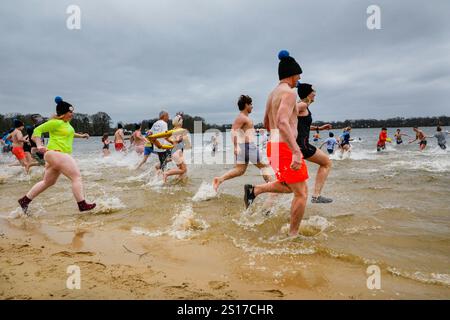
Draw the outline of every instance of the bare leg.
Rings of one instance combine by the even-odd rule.
[[[307,195],[308,191],[306,182],[301,182],[297,183],[288,185],[292,190],[294,194],[294,197],[291,204],[290,230],[289,233],[290,236],[297,236],[300,224],[302,219],[304,215],[307,199]]]
[[[72,191],[75,198],[77,202],[83,201],[84,199],[83,188],[81,176],[80,171],[77,164],[73,158],[69,155],[61,154],[57,156],[62,158],[59,164],[60,172],[70,179],[72,183]]]
[[[262,163],[258,163],[254,165],[261,171],[263,178],[266,182],[269,182],[274,181],[274,180],[271,174],[269,167],[269,165]]]
[[[49,166],[50,167],[47,167],[44,173],[44,177],[43,180],[35,184],[31,189],[26,195],[29,199],[33,199],[48,188],[49,187],[55,184],[60,174],[59,170],[56,169]]]
[[[187,172],[187,168],[185,164],[183,163],[181,163],[181,164],[176,167],[178,168],[174,168],[168,171],[163,173],[163,176],[164,182],[167,182],[167,178],[170,176],[175,175],[180,175],[180,176],[186,173]]]
[[[255,196],[257,196],[263,193],[291,193],[292,191],[289,187],[289,186],[285,184],[278,181],[273,181],[275,182],[271,182],[264,184],[255,186],[254,188],[254,192]]]
[[[314,192],[313,197],[317,197],[321,195],[321,192],[332,166],[332,163],[328,156],[323,152],[320,150],[318,148],[314,155],[305,160],[318,164],[320,166],[317,173],[316,178]]]
[[[143,159],[137,167],[136,170],[137,170],[149,159],[147,158],[151,155],[145,155]]]
[[[224,181],[240,176],[244,174],[247,168],[247,164],[236,164],[235,167],[220,177],[215,177],[213,180],[213,187],[216,192],[217,192],[218,188]]]

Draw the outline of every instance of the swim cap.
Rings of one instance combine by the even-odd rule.
[[[278,68],[279,81],[280,80],[290,77],[294,75],[298,75],[302,74],[302,70],[300,66],[293,57],[292,58],[287,50],[281,50],[278,55],[279,60],[280,60]]]
[[[297,88],[298,94],[300,98],[301,99],[305,99],[310,93],[314,91],[311,84],[305,83],[298,83]]]

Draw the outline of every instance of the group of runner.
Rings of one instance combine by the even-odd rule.
[[[244,201],[246,207],[250,206],[258,195],[265,193],[294,193],[290,211],[290,236],[297,235],[300,223],[303,217],[308,197],[308,190],[306,182],[309,176],[306,160],[319,166],[316,176],[311,203],[332,203],[332,199],[321,194],[332,165],[330,157],[320,149],[326,144],[328,154],[333,154],[336,145],[340,146],[341,152],[350,151],[350,137],[351,127],[344,128],[342,135],[337,139],[331,131],[329,137],[317,148],[309,142],[310,131],[315,132],[313,139],[318,141],[320,137],[319,132],[332,129],[331,123],[320,126],[314,126],[310,109],[315,100],[316,91],[311,84],[300,81],[302,69],[295,59],[284,49],[278,54],[279,62],[278,69],[279,83],[269,94],[266,104],[264,118],[264,127],[270,139],[266,143],[266,148],[268,163],[265,163],[255,140],[256,134],[253,122],[249,116],[253,110],[253,101],[249,95],[240,95],[237,104],[239,113],[232,125],[232,138],[235,166],[223,175],[215,177],[212,182],[215,192],[227,180],[243,175],[251,162],[261,171],[265,183],[258,185],[245,184],[244,189]],[[14,122],[15,130],[9,134],[12,141],[12,151],[27,171],[32,166],[45,162],[44,179],[36,184],[18,201],[22,209],[26,213],[30,202],[49,187],[53,185],[62,173],[71,181],[73,194],[81,212],[95,208],[96,204],[85,202],[80,171],[77,164],[71,155],[73,138],[89,138],[88,134],[76,133],[70,122],[73,116],[74,107],[60,97],[56,97],[56,115],[46,122],[35,127],[27,128],[27,135],[23,137],[24,124],[18,120]],[[125,137],[123,126],[119,124],[114,134],[114,141],[110,141],[107,133],[102,138],[104,156],[109,156],[109,145],[113,143],[117,152],[127,152],[125,142],[128,138],[135,151],[144,156],[136,168],[140,168],[147,160],[151,154],[157,154],[159,161],[155,168],[160,173],[165,181],[172,175],[185,176],[187,169],[183,154],[184,149],[190,146],[189,136],[185,133],[175,136],[156,139],[151,139],[152,135],[165,132],[168,128],[169,114],[165,111],[161,111],[158,120],[143,135],[141,125],[137,124],[130,138]],[[419,140],[422,151],[426,145],[426,136],[419,128],[414,128],[417,137],[409,143]],[[441,148],[445,149],[445,136],[448,132],[443,132],[439,126],[435,136]],[[387,130],[383,127],[377,145],[378,150],[384,149],[387,139]],[[183,114],[179,113],[172,119],[172,124],[175,129],[183,128]],[[395,135],[396,144],[402,143],[402,136],[407,136],[398,129]],[[211,141],[213,156],[218,148],[217,135]],[[46,147],[42,138],[43,133],[49,133],[50,138]],[[168,161],[173,161],[177,167],[165,171]],[[30,152],[29,158],[25,153]],[[272,169],[276,176],[272,176]]]

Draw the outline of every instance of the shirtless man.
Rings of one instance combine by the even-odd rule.
[[[15,118],[14,123],[15,130],[11,133],[9,137],[12,141],[12,152],[16,157],[17,159],[24,168],[27,173],[29,172],[30,163],[28,162],[24,151],[23,146],[27,141],[24,137],[22,133],[23,128],[24,130],[24,125],[22,121],[16,119]]]
[[[249,161],[262,171],[262,176],[266,182],[270,182],[270,170],[268,165],[261,162],[261,159],[258,148],[255,142],[255,131],[253,122],[249,116],[253,108],[251,96],[241,95],[237,103],[240,113],[235,120],[232,126],[231,134],[234,147],[234,153],[236,161],[235,167],[220,177],[215,177],[213,180],[213,189],[217,192],[218,188],[224,181],[243,175],[248,167]]]
[[[144,152],[145,144],[147,143],[147,139],[142,135],[142,125],[138,124],[135,124],[135,130],[132,135],[130,139],[132,141],[131,144],[132,144],[136,147],[135,148],[136,153],[141,154],[145,153]]]
[[[427,137],[422,130],[421,130],[416,127],[413,128],[413,129],[416,134],[416,138],[414,140],[410,140],[409,143],[410,144],[418,140],[419,140],[419,147],[422,152],[425,148],[427,144],[427,140],[426,139]]]
[[[307,187],[308,171],[299,146],[296,141],[297,133],[297,120],[296,93],[291,89],[295,88],[302,72],[301,68],[294,58],[291,57],[287,51],[283,50],[278,55],[280,60],[278,70],[280,82],[277,86],[270,94],[267,101],[264,119],[264,127],[271,132],[270,140],[267,144],[267,153],[270,163],[276,174],[277,181],[255,186],[249,185],[245,185],[244,190],[245,193],[244,200],[247,207],[254,201],[255,197],[262,193],[268,192],[275,193],[294,193],[294,197],[291,204],[290,225],[289,236],[297,236],[299,227],[304,214],[307,198]]]
[[[125,135],[124,137],[123,127],[121,123],[118,124],[118,128],[116,131],[114,135],[114,138],[115,150],[119,152],[123,151],[124,153],[126,150],[126,149],[124,145]]]

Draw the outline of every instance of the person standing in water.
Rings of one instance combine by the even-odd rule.
[[[174,146],[171,151],[171,157],[173,162],[178,166],[163,173],[163,178],[164,182],[167,182],[167,178],[173,175],[177,175],[181,177],[185,176],[187,171],[187,167],[185,163],[183,153],[185,148],[189,148],[190,146],[188,135],[184,133],[172,138],[173,146]],[[173,129],[182,129],[183,121],[182,115],[176,115],[172,121]]]
[[[316,93],[311,84],[305,83],[299,83],[297,86],[298,95],[301,100],[297,105],[298,117],[298,122],[297,127],[298,135],[296,140],[302,152],[304,159],[317,164],[320,166],[317,173],[316,178],[314,192],[311,201],[313,203],[330,203],[334,200],[320,195],[332,165],[332,163],[329,157],[319,149],[309,143],[310,130],[318,131],[323,130],[328,130],[332,128],[331,124],[326,124],[322,126],[312,126],[312,115],[309,109],[310,105],[314,102]]]
[[[31,201],[48,188],[55,184],[61,174],[65,176],[71,181],[73,194],[78,204],[79,211],[83,212],[95,208],[95,203],[90,204],[85,201],[81,175],[77,163],[71,155],[72,151],[73,138],[82,138],[89,139],[88,133],[82,134],[75,133],[74,128],[69,124],[73,117],[74,107],[59,96],[54,99],[57,104],[56,109],[56,117],[35,128],[32,137],[37,146],[38,151],[45,154],[46,167],[43,180],[34,185],[28,193],[18,201],[24,213],[27,213],[28,207]],[[46,148],[42,143],[41,138],[42,134],[49,132],[50,138]]]
[[[394,135],[394,136],[396,140],[396,144],[398,145],[403,143],[402,136],[406,136],[409,137],[409,135],[403,133],[402,134],[400,129],[397,129],[395,134]]]
[[[422,152],[425,148],[427,144],[427,139],[426,141],[427,136],[425,135],[423,131],[416,127],[413,128],[413,129],[416,134],[416,138],[414,140],[410,140],[409,143],[410,144],[418,140],[419,140],[419,147]]]
[[[336,138],[334,138],[334,134],[333,132],[329,132],[329,138],[328,138],[320,145],[319,149],[321,149],[323,145],[327,144],[327,151],[329,155],[333,154],[334,152],[335,145],[339,143],[338,142]]]
[[[436,138],[439,147],[444,150],[446,149],[446,135],[450,134],[449,133],[449,131],[447,131],[443,132],[441,127],[439,126],[437,126],[437,132],[432,136],[429,138]]]
[[[270,179],[269,166],[263,163],[257,146],[255,142],[255,131],[253,123],[249,116],[253,109],[252,100],[248,95],[240,95],[237,105],[240,111],[232,126],[231,132],[235,158],[236,162],[235,167],[221,176],[213,178],[213,189],[217,192],[220,185],[225,181],[242,175],[246,172],[249,162],[253,164],[262,171],[262,175],[265,181],[269,183]]]
[[[255,186],[248,184],[244,186],[244,200],[246,207],[252,204],[257,196],[263,193],[293,193],[294,195],[291,205],[290,214],[290,223],[289,236],[297,236],[300,224],[304,214],[307,201],[307,186],[308,172],[306,164],[303,158],[301,150],[296,141],[298,132],[297,127],[297,117],[298,113],[296,103],[296,93],[291,89],[295,88],[302,72],[301,67],[290,54],[285,50],[281,50],[278,55],[279,60],[278,73],[280,82],[269,95],[266,105],[264,120],[264,127],[270,131],[270,140],[267,144],[267,155],[271,165],[277,177],[277,181]]]

